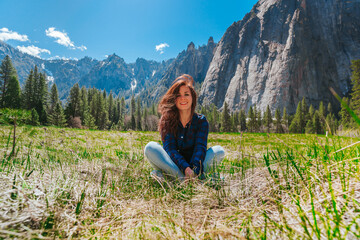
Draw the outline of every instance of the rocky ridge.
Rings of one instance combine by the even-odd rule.
[[[337,106],[339,105],[329,91],[329,86],[342,96],[348,94],[350,87],[350,60],[360,58],[360,1],[332,0],[260,0],[253,8],[241,21],[235,22],[229,27],[218,44],[200,92],[200,102],[207,104],[213,103],[220,108],[227,102],[231,110],[248,109],[252,105],[256,104],[263,112],[269,104],[273,112],[277,108],[286,108],[291,113],[295,112],[297,104],[304,96],[308,103],[318,106],[319,101],[330,102]]]
[[[157,85],[151,93],[151,97],[152,101],[157,101],[166,91],[177,77],[183,74],[187,74],[191,75],[194,79],[196,86],[200,86],[204,80],[210,63],[213,57],[213,55],[216,45],[214,42],[213,37],[210,37],[207,44],[196,48],[192,41],[187,47],[187,49],[178,54],[178,55],[165,72],[161,79]]]

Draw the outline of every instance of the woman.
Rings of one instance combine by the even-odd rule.
[[[193,86],[193,79],[190,75],[184,74],[176,79],[173,84],[163,97],[159,104],[159,111],[161,114],[161,118],[159,122],[159,131],[162,139],[163,147],[159,144],[155,142],[151,142],[146,145],[144,152],[150,163],[155,169],[151,174],[163,179],[163,173],[178,178],[182,181],[187,179],[191,179],[204,173],[208,173],[215,164],[219,164],[224,157],[225,153],[221,146],[215,146],[207,150],[207,141],[209,129],[208,122],[204,115],[195,113],[195,109],[197,101],[197,95]]]

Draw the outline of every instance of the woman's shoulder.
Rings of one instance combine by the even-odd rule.
[[[194,114],[194,119],[201,124],[201,123],[206,122],[208,122],[205,116],[206,115],[195,113]]]

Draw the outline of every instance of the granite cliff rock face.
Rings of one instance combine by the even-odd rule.
[[[154,90],[151,94],[151,98],[156,101],[163,95],[177,77],[183,74],[188,74],[192,76],[196,84],[199,85],[203,82],[210,63],[213,57],[214,50],[216,46],[212,37],[210,37],[208,41],[207,45],[200,46],[197,50],[193,42],[188,45],[187,50],[182,51],[170,65],[164,74]]]
[[[221,108],[226,100],[231,110],[247,109],[252,105],[256,104],[264,112],[268,104],[273,111],[278,108],[286,107],[290,113],[294,113],[298,102],[304,97],[308,102],[318,107],[319,101],[330,102],[339,105],[329,91],[329,87],[333,87],[338,94],[345,95],[350,91],[350,68],[351,60],[360,58],[360,2],[356,0],[351,1],[341,0],[260,0],[246,16],[241,21],[233,23],[227,30],[218,44],[201,89],[199,101],[205,104],[214,103],[217,107]]]

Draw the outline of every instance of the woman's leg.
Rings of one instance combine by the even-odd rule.
[[[149,142],[145,147],[144,152],[151,165],[157,170],[163,171],[166,174],[175,177],[179,178],[180,180],[184,180],[185,176],[184,175],[180,170],[177,165],[173,162],[169,156],[160,144],[156,142]]]
[[[224,149],[220,146],[215,146],[213,147],[212,147],[207,150],[205,159],[203,165],[204,169],[204,173],[208,173],[218,165],[219,165],[224,158],[225,157],[225,153]]]

